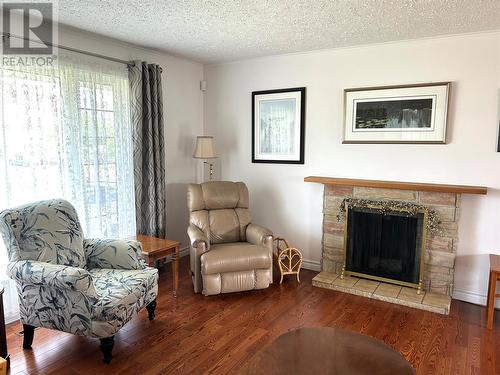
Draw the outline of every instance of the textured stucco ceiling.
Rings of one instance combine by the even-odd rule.
[[[61,23],[147,47],[158,49],[206,63],[227,61],[268,55],[399,40],[441,35],[500,29],[500,0],[280,0],[167,0],[160,1],[148,0],[125,1],[105,0],[59,0],[59,19]]]

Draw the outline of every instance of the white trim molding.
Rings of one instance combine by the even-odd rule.
[[[453,299],[455,299],[466,302],[478,305],[485,306],[487,301],[487,296],[476,292],[457,289],[455,289],[453,293]],[[495,308],[500,309],[500,300],[497,299],[495,304]]]
[[[321,266],[320,261],[313,260],[303,259],[302,264],[302,268],[305,269],[320,272],[321,270]]]
[[[184,247],[180,249],[180,257],[183,257],[189,255],[189,247]]]

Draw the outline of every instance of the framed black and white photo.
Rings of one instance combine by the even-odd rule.
[[[252,92],[252,163],[275,163],[304,164],[305,128],[305,87]]]
[[[344,138],[343,143],[446,143],[447,111],[450,82],[397,86],[375,87],[345,90],[344,101],[345,110],[344,129]]]

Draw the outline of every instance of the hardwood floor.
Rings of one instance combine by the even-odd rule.
[[[284,332],[303,326],[334,326],[363,333],[378,338],[403,354],[417,370],[417,374],[500,374],[500,312],[497,312],[493,331],[485,330],[485,308],[453,300],[450,317],[310,286],[316,272],[301,271],[301,284],[297,285],[293,278],[286,279],[283,285],[274,284],[266,290],[211,297],[193,294],[188,271],[189,259],[181,258],[180,286],[177,300],[173,298],[170,265],[160,271],[160,290],[155,322],[148,321],[145,309],[116,335],[113,363],[106,365],[102,362],[98,341],[44,329],[36,329],[32,350],[21,350],[22,338],[18,334],[22,327],[18,322],[7,326],[9,350],[11,354],[11,374],[172,374],[233,373],[257,352]]]

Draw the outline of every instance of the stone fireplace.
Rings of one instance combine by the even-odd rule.
[[[469,186],[424,184],[327,178],[321,177],[307,177],[304,181],[324,183],[323,230],[321,272],[313,280],[313,285],[444,314],[448,314],[453,290],[456,251],[458,242],[458,222],[460,215],[460,206],[461,194],[486,194],[486,188]],[[411,215],[402,215],[406,218],[398,223],[384,223],[389,219],[368,215],[371,211],[365,209],[365,215],[359,215],[357,229],[347,225],[349,217],[339,222],[339,212],[346,199],[353,201],[373,202],[382,204],[386,202],[402,202],[432,210],[439,221],[439,231],[431,233],[423,228],[424,235],[417,233],[424,224],[421,217],[420,225],[418,217],[411,219]],[[397,270],[408,270],[417,264],[420,272],[417,280],[414,275],[399,276],[391,273]],[[397,251],[406,252],[413,246],[416,252],[420,246],[422,253],[410,256],[400,255]],[[368,251],[372,254],[356,255],[355,260],[349,252],[354,246],[356,251]],[[367,238],[367,232],[360,236],[359,231],[366,232],[371,231],[373,238]],[[363,265],[367,269],[363,272],[358,272]],[[373,271],[381,271],[382,275],[377,276]],[[415,233],[409,228],[415,223]],[[353,230],[359,230],[355,238]],[[396,238],[398,233],[405,238]],[[422,290],[417,290],[419,283]],[[357,242],[353,245],[353,237]]]

